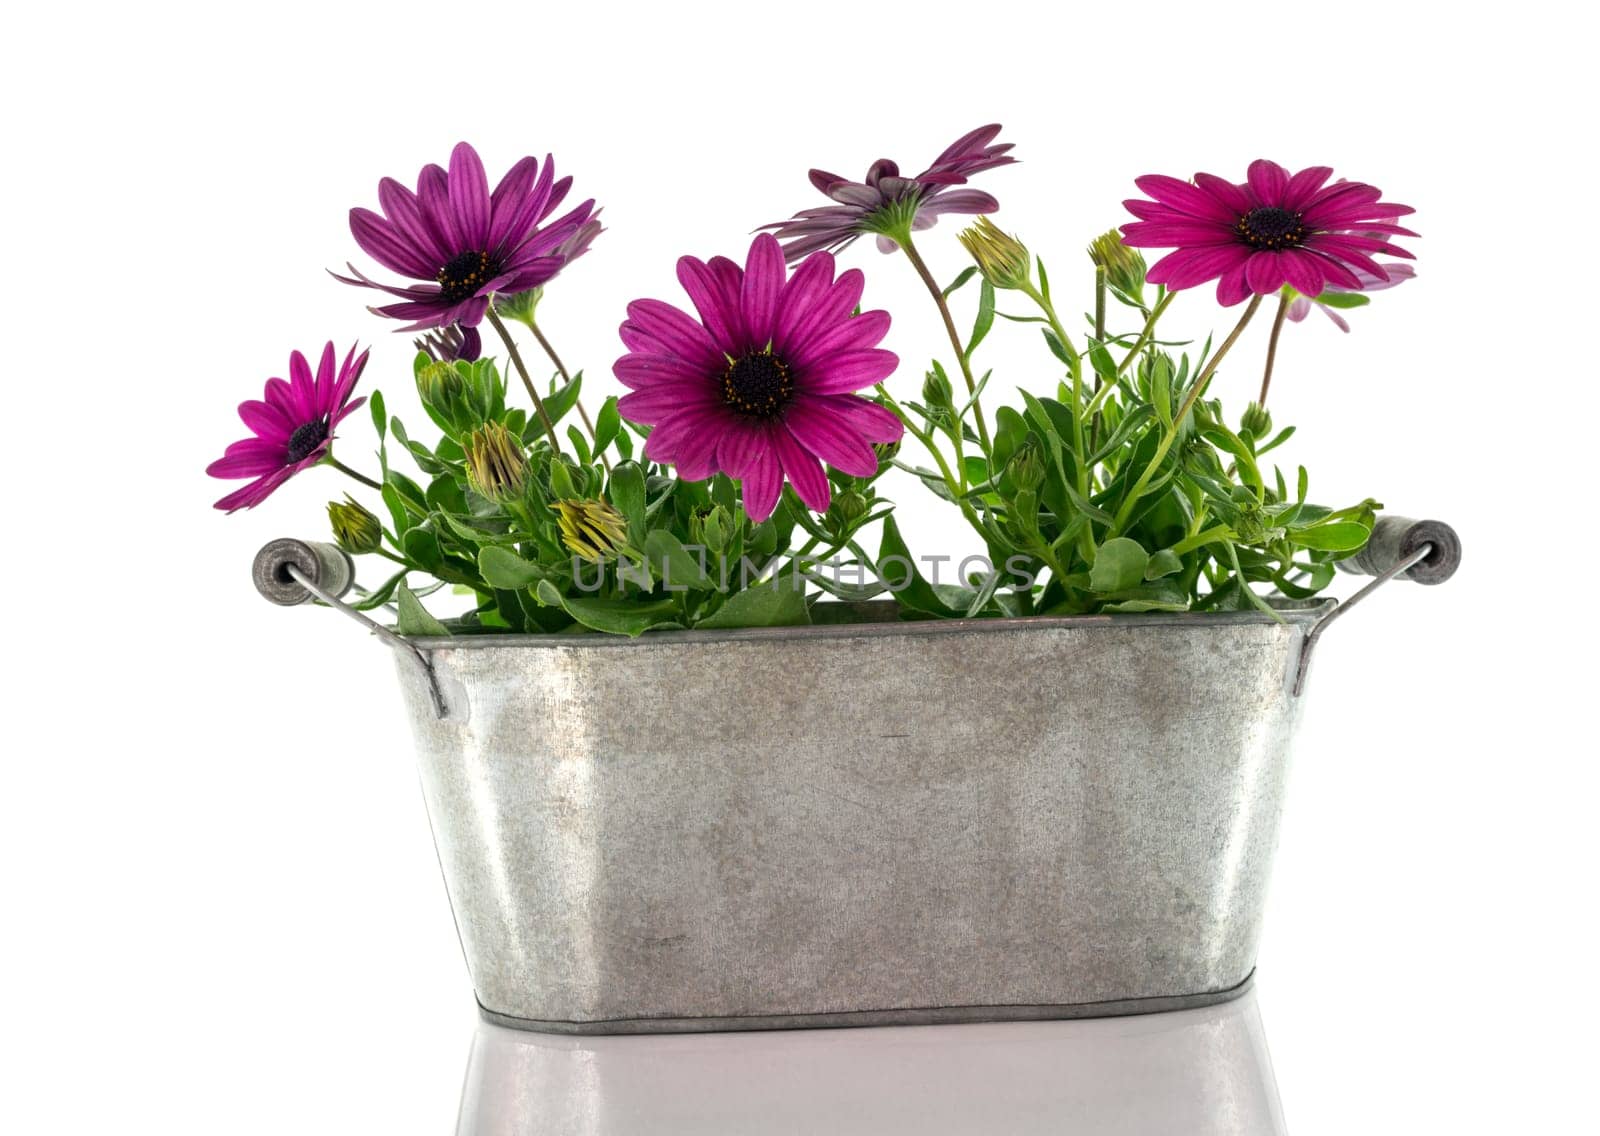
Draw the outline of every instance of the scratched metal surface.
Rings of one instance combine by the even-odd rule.
[[[439,857],[478,1002],[499,1020],[588,1033],[1054,1016],[1159,1009],[1234,992],[1253,967],[1297,704],[1287,685],[1307,628],[1330,604],[1272,621],[1262,615],[1152,616],[878,625],[616,638],[512,637],[417,641],[432,657],[450,712],[437,720],[420,667],[399,661]]]

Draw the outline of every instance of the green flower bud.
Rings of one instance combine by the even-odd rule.
[[[954,411],[953,390],[949,378],[939,371],[930,371],[926,373],[922,394],[925,405],[931,410]]]
[[[492,420],[470,433],[464,443],[469,487],[487,500],[503,506],[523,500],[527,485],[528,467],[522,445],[502,423]]]
[[[1020,492],[1036,492],[1044,480],[1046,471],[1043,457],[1037,445],[1029,439],[1014,453],[1007,466],[1007,473]]]
[[[331,526],[338,546],[352,556],[377,552],[382,540],[382,527],[378,518],[348,495],[344,502],[328,502],[327,509]]]
[[[880,442],[873,445],[874,452],[881,466],[885,463],[893,461],[900,451],[902,442],[898,440],[893,442],[885,443]]]
[[[731,545],[735,530],[733,519],[726,508],[721,505],[713,507],[706,519],[703,528],[704,544],[711,551],[720,553],[726,551]]]
[[[610,504],[599,499],[558,500],[551,505],[556,513],[562,542],[568,550],[581,559],[595,563],[614,561],[626,544],[626,522],[620,513]]]
[[[1272,419],[1270,413],[1257,403],[1252,402],[1248,405],[1241,418],[1241,432],[1249,434],[1253,438],[1258,440],[1264,438],[1272,431]]]
[[[977,265],[984,279],[997,289],[1023,289],[1031,284],[1031,253],[1016,237],[1004,233],[986,216],[980,216],[976,224],[958,234],[960,240]]]
[[[1088,248],[1088,255],[1096,267],[1104,271],[1106,280],[1114,289],[1141,303],[1147,266],[1141,253],[1125,245],[1119,232],[1112,230],[1092,240]]]
[[[870,503],[866,497],[858,491],[851,489],[838,493],[833,499],[825,516],[830,531],[836,536],[841,536],[850,530],[854,523],[867,513]]]

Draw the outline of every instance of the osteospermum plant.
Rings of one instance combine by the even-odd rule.
[[[643,298],[627,305],[613,375],[624,391],[585,408],[583,372],[570,373],[538,318],[541,298],[604,232],[593,199],[561,212],[574,183],[546,159],[522,158],[495,180],[466,142],[407,185],[382,178],[375,203],[350,210],[353,243],[395,284],[352,262],[340,281],[386,294],[370,311],[413,339],[405,360],[431,436],[411,432],[377,392],[354,396],[372,350],[323,348],[316,368],[301,354],[238,412],[250,432],[207,469],[213,476],[247,481],[216,502],[226,512],[263,505],[286,480],[323,465],[348,479],[326,511],[334,542],[363,565],[358,609],[392,608],[402,634],[617,633],[786,625],[865,618],[1013,618],[1111,612],[1263,610],[1314,597],[1367,541],[1378,504],[1370,499],[1335,508],[1311,502],[1307,470],[1271,464],[1295,431],[1274,427],[1267,403],[1283,330],[1319,308],[1345,331],[1344,313],[1414,276],[1399,219],[1412,212],[1365,183],[1258,160],[1236,181],[1214,174],[1138,177],[1128,223],[1092,238],[1077,273],[1089,303],[1083,315],[1062,316],[1043,259],[993,218],[1000,201],[969,180],[1017,161],[993,124],[963,134],[914,177],[882,158],[858,181],[812,169],[811,184],[829,199],[711,256],[683,255],[676,269],[687,302]],[[863,234],[908,264],[936,306],[947,340],[912,377],[883,343],[891,314],[865,306],[866,274],[836,261]],[[923,571],[902,536],[887,492],[919,483],[940,497],[984,545],[952,582]],[[1160,322],[1177,300],[1213,282],[1220,307],[1245,306],[1219,341],[1185,345],[1160,338]],[[1213,388],[1240,364],[1242,336],[1267,298],[1276,302],[1256,396],[1230,417]],[[1009,396],[980,353],[999,327],[1038,341],[1044,368]],[[919,246],[941,216],[975,218],[948,243],[971,263],[943,283]],[[348,419],[368,398],[372,436],[358,441]]]

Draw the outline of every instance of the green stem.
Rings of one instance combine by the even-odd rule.
[[[1291,302],[1289,290],[1286,286],[1281,292],[1279,302],[1269,340],[1261,389],[1257,402],[1258,406],[1264,408],[1266,403],[1280,335]]]
[[[937,464],[942,477],[969,523],[987,542],[988,535],[960,484],[952,472],[941,450],[937,447],[931,434],[918,429],[895,400],[888,393],[884,385],[880,383],[875,388],[890,410],[900,418],[907,432],[919,441]]]
[[[370,478],[347,466],[333,457],[331,452],[322,459],[329,465],[366,486],[380,491],[383,487],[381,483]]]
[[[970,397],[974,400],[973,407],[974,421],[985,456],[993,453],[986,422],[981,408],[976,402],[976,385],[970,364],[943,293],[916,248],[908,230],[902,234],[896,234],[894,238],[904,251],[938,307],[953,349],[955,353]]]
[[[491,304],[486,311],[486,317],[500,336],[507,349],[508,354],[534,404],[535,410],[549,437],[554,455],[560,455],[561,449],[555,427],[522,359],[519,351],[507,328]]]
[[[1145,489],[1166,456],[1176,438],[1183,423],[1208,384],[1217,367],[1238,339],[1261,305],[1262,296],[1255,295],[1231,332],[1208,361],[1192,385],[1190,391],[1154,453],[1118,510],[1108,538],[1121,535]]]
[[[564,384],[570,385],[572,381],[571,375],[547,338],[534,320],[529,318],[527,325],[535,338],[561,377]],[[595,426],[582,402],[581,397],[575,403],[579,415],[591,439],[597,443],[598,439]],[[605,455],[597,455],[608,472],[610,467]]]
[[[1139,338],[1117,369],[1117,376],[1122,375],[1133,361],[1138,357],[1153,338],[1157,322],[1176,296],[1177,292],[1167,291],[1159,300],[1151,311]]]
[[[1070,359],[1069,367],[1073,388],[1071,406],[1077,489],[1081,497],[1088,501],[1091,490],[1091,479],[1088,463],[1089,452],[1085,444],[1084,418],[1085,414],[1081,355],[1073,346],[1050,300],[1030,282],[1023,290],[1045,315],[1050,328]],[[1079,535],[1079,550],[1086,563],[1092,563],[1094,552],[1093,534],[1089,525],[1085,525]]]

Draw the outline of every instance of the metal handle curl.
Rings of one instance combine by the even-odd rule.
[[[341,597],[354,586],[354,569],[349,557],[336,546],[281,537],[264,546],[257,555],[253,567],[253,578],[259,592],[272,602],[285,606],[298,605],[314,598],[354,620],[389,646],[412,657],[423,670],[436,716],[441,719],[447,717],[447,709],[431,660],[425,652],[397,633],[343,602]]]

